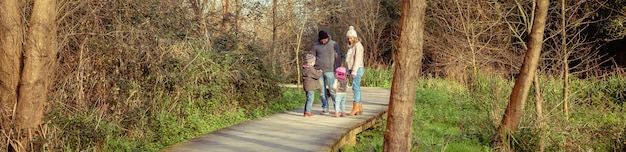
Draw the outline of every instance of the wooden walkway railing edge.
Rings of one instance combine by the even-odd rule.
[[[336,142],[329,150],[330,151],[335,152],[339,151],[339,149],[345,145],[350,145],[354,146],[356,143],[356,138],[358,134],[368,129],[377,127],[378,121],[387,117],[387,111],[383,111],[385,112],[377,114],[375,116],[371,118],[366,120],[364,123],[356,124],[347,132],[343,134],[341,139]]]

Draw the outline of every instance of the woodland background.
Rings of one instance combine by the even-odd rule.
[[[42,121],[27,131],[11,123],[15,114],[4,112],[0,147],[20,147],[27,150],[76,151],[80,150],[109,151],[117,149],[148,150],[160,149],[198,134],[176,130],[183,123],[190,129],[205,131],[224,124],[214,124],[210,120],[233,114],[254,115],[257,109],[271,109],[281,96],[280,83],[299,83],[299,70],[302,55],[310,50],[319,30],[325,30],[340,44],[345,55],[346,43],[345,33],[349,26],[354,26],[366,48],[365,65],[372,70],[391,69],[399,31],[400,9],[399,0],[207,0],[157,0],[133,1],[59,0],[56,7],[57,49],[53,64],[46,64],[45,68],[54,69],[42,75],[52,78],[48,87],[46,104]],[[526,41],[535,4],[533,0],[495,1],[467,0],[428,1],[422,71],[424,76],[449,79],[464,84],[471,84],[480,73],[492,73],[504,79],[514,79],[519,71],[526,48]],[[626,0],[591,0],[571,1],[551,0],[539,70],[539,74],[559,79],[566,75],[581,79],[600,79],[611,76],[623,76],[623,68],[626,64]],[[34,25],[31,19],[34,0],[20,2],[23,27],[26,31]],[[9,26],[2,24],[0,34],[4,36]],[[619,92],[623,103],[625,92]],[[6,65],[3,59],[0,66]]]

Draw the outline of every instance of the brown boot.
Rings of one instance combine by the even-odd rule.
[[[356,102],[353,102],[352,110],[351,111],[348,115],[351,116],[353,115],[358,111],[357,104]]]
[[[362,105],[361,103],[353,102],[353,106],[352,111],[348,114],[351,116],[357,115],[361,115],[362,113]]]
[[[356,115],[362,115],[363,111],[362,107],[362,103],[359,102],[358,104],[357,102],[358,112]]]

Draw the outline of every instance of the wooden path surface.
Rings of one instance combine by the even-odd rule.
[[[356,135],[365,129],[376,126],[376,121],[386,116],[390,94],[390,90],[381,88],[373,88],[361,87],[363,102],[364,115],[333,118],[329,115],[320,115],[322,103],[318,102],[313,105],[313,113],[316,115],[312,117],[303,117],[303,108],[296,109],[289,111],[245,122],[212,132],[169,147],[162,151],[183,152],[251,152],[255,151],[262,152],[304,152],[309,151],[313,152],[332,151],[337,151],[343,144],[353,144],[356,140]],[[352,110],[352,101],[353,101],[351,88],[349,88],[346,105],[346,111]],[[331,107],[331,113],[333,110],[332,101],[330,101]],[[316,100],[319,100],[319,96],[315,96]],[[301,103],[304,105],[304,98]]]

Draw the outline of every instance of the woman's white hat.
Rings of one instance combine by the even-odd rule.
[[[358,37],[357,36],[357,32],[355,31],[353,26],[349,26],[349,30],[347,31],[346,36]]]

